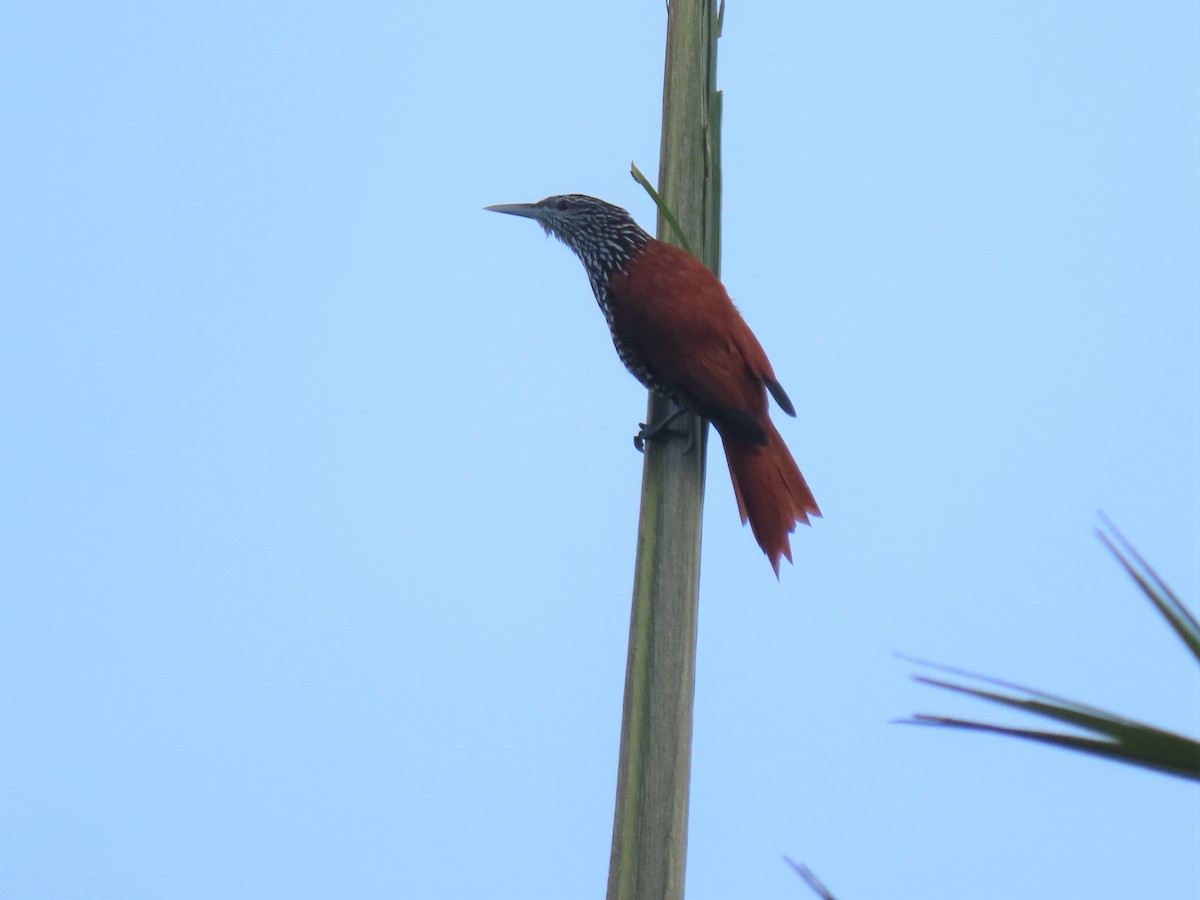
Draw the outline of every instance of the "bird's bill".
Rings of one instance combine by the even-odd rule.
[[[524,203],[516,204],[505,204],[486,206],[485,210],[529,218],[536,219],[539,217],[539,212],[536,204]]]

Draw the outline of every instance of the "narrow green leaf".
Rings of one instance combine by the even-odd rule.
[[[1194,657],[1200,662],[1200,624],[1165,583],[1107,518],[1101,515],[1104,524],[1112,534],[1116,542],[1101,530],[1097,530],[1097,535],[1135,581],[1189,649]]]
[[[986,732],[1021,738],[1097,756],[1119,762],[1136,765],[1166,774],[1193,780],[1200,780],[1200,744],[1181,737],[1177,745],[1148,736],[1145,741],[1115,743],[1107,740],[1037,730],[1013,728],[966,720],[919,714],[901,724],[923,725]]]
[[[820,881],[807,865],[795,863],[790,857],[784,856],[783,858],[806,883],[821,900],[836,900],[835,896]]]
[[[922,676],[914,676],[918,682],[980,699],[1067,724],[1101,737],[1093,737],[1009,727],[929,714],[919,714],[900,723],[935,726],[988,732],[1022,738],[1091,754],[1194,780],[1200,780],[1200,743],[1189,738],[1093,707],[1012,683],[907,657],[902,657],[917,664],[996,686],[1025,696],[1014,696]]]
[[[659,193],[638,168],[635,163],[631,162],[631,176],[643,187],[653,200],[666,221],[678,239],[682,248],[695,257],[695,255],[688,240],[673,213]]]

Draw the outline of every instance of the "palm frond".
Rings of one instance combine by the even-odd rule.
[[[1075,727],[1081,734],[1010,727],[944,716],[917,714],[901,723],[996,733],[1026,739],[1090,754],[1200,782],[1200,742],[1108,711],[1020,685],[909,657],[901,657],[921,666],[1001,689],[990,690],[923,675],[913,676],[916,682],[977,698]],[[1190,612],[1114,526],[1103,519],[1111,535],[1098,530],[1099,537],[1119,561],[1200,663],[1200,626]]]

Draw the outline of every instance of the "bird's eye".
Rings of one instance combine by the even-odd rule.
[[[564,212],[568,209],[569,204],[565,198],[559,198],[555,204],[555,208],[557,211]]]

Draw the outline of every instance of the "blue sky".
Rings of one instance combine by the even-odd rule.
[[[583,191],[625,206],[648,227],[654,212],[627,167],[657,171],[664,4],[235,4],[219,3],[7,3],[0,15],[0,430],[0,892],[15,898],[584,898],[602,894],[607,868],[641,460],[629,443],[646,406],[644,392],[618,363],[578,262],[530,223],[483,213],[481,206]],[[991,713],[912,684],[900,651],[1014,679],[1195,735],[1200,729],[1196,667],[1093,537],[1097,509],[1108,513],[1195,610],[1199,605],[1200,14],[1193,3],[729,3],[718,78],[725,95],[723,277],[800,412],[779,423],[826,516],[794,537],[796,563],[777,580],[737,515],[720,451],[713,447],[706,500],[688,884],[690,900],[806,897],[781,855],[808,863],[840,897],[1194,897],[1200,890],[1200,792],[1180,781],[986,736],[944,734],[890,724],[914,712]]]

